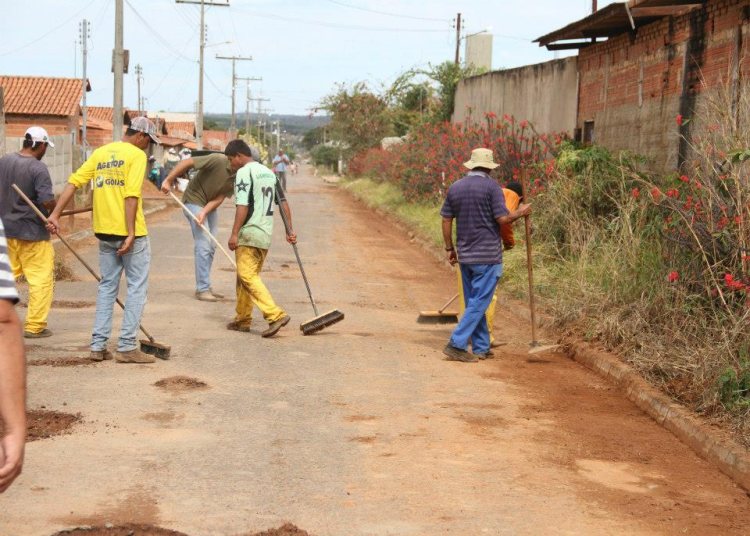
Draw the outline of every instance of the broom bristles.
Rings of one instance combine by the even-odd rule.
[[[308,335],[324,329],[324,328],[344,320],[344,313],[337,310],[332,310],[301,324],[300,329],[304,335]]]

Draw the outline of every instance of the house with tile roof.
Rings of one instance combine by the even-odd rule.
[[[3,89],[4,96],[5,129],[7,137],[21,137],[30,125],[43,126],[51,136],[60,135],[70,135],[78,132],[78,125],[80,113],[80,103],[83,94],[82,79],[21,76],[0,76],[0,85]],[[87,91],[91,90],[91,84],[87,82]]]

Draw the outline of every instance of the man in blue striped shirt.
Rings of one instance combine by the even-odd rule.
[[[0,439],[0,493],[4,492],[21,472],[23,463],[26,434],[26,416],[25,412],[26,382],[25,358],[21,324],[14,307],[18,300],[18,295],[15,286],[15,281],[10,268],[7,245],[2,221],[0,221],[0,419],[4,424],[4,431]]]
[[[472,150],[471,159],[463,164],[471,171],[466,176],[451,185],[441,211],[443,235],[449,262],[453,264],[459,263],[464,291],[465,311],[444,350],[448,360],[471,362],[490,357],[490,339],[485,314],[502,273],[502,245],[499,225],[508,224],[531,213],[531,206],[523,203],[514,212],[509,212],[506,206],[502,189],[489,173],[499,165],[494,162],[492,151],[484,147]],[[453,244],[453,223],[456,219],[456,248]],[[467,351],[469,340],[472,344],[472,354]]]

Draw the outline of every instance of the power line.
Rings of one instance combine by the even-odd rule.
[[[0,56],[5,56],[21,50],[30,46],[44,39],[67,24],[71,21],[79,16],[80,14],[89,9],[90,6],[95,3],[96,0],[92,0],[83,8],[59,25],[55,27],[39,37],[19,47],[4,52],[0,52]]]
[[[395,17],[403,19],[408,19],[430,21],[445,22],[449,22],[448,19],[431,18],[414,16],[404,15],[380,11],[353,5],[335,0],[327,0],[331,3],[341,6],[349,8],[378,14],[382,15]]]
[[[441,29],[420,29],[398,28],[382,28],[364,26],[346,25],[316,20],[312,20],[289,17],[266,13],[250,10],[235,8],[235,11],[241,11],[262,18],[266,18],[291,22],[299,23],[307,25],[314,25],[338,29],[364,31],[387,32],[430,33],[443,33],[447,30]]]
[[[195,62],[195,60],[186,56],[179,51],[175,49],[165,40],[161,37],[157,31],[152,28],[148,22],[132,5],[129,0],[125,0],[125,2],[131,10],[144,25],[149,29],[151,33],[160,44],[166,49],[185,60],[192,62]]]

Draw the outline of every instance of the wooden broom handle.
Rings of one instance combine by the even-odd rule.
[[[528,277],[529,291],[529,298],[531,321],[532,341],[532,345],[537,345],[536,324],[535,299],[533,281],[533,273],[531,233],[531,228],[530,215],[525,215],[524,218]],[[521,169],[521,184],[524,204],[528,202],[526,192],[526,184],[528,175],[526,169]]]

